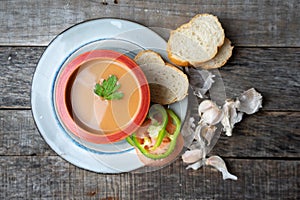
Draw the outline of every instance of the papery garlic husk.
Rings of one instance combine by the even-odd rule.
[[[195,124],[195,120],[194,117],[190,117],[183,125],[181,132],[184,139],[184,146],[189,148],[189,147],[192,143],[192,142],[195,138],[195,132],[194,130],[196,126]]]
[[[214,75],[210,72],[206,70],[200,70],[200,72],[199,72],[202,76],[202,77],[204,80],[203,86],[198,91],[200,92],[198,93],[197,94],[195,90],[195,93],[196,95],[201,98],[204,98],[206,93],[207,93],[207,92],[211,87],[214,82],[213,78],[216,76]]]
[[[214,82],[213,78],[216,76],[207,70],[192,68],[194,67],[190,67],[185,69],[188,71],[190,83],[191,86],[194,91],[194,95],[195,95],[200,98],[205,98],[205,95],[207,92],[211,87]]]
[[[206,142],[208,147],[210,145],[211,141],[213,138],[215,134],[215,132],[217,128],[216,126],[212,125],[208,125],[205,123],[199,123],[199,124],[196,129],[196,130],[199,129],[198,134],[197,136],[196,134],[196,139],[200,140],[200,138],[203,138]]]
[[[202,138],[197,135],[200,135],[200,131],[199,133],[197,128],[195,131],[195,141],[194,139],[188,148],[191,150],[197,149],[201,149],[203,152],[205,156],[206,151],[205,153],[205,150],[206,144],[203,138]]]
[[[190,150],[194,150],[198,149],[198,150],[200,149],[202,153],[202,157],[203,159],[206,155],[206,144],[204,140],[200,135],[201,135],[202,126],[200,125],[198,125],[195,130],[194,132],[194,136],[195,136],[193,141],[189,147],[188,147]]]
[[[252,114],[258,111],[262,106],[262,95],[259,93],[253,88],[250,89],[242,93],[237,99],[238,103],[239,101],[239,106],[237,107],[238,111],[243,112],[247,114]]]
[[[208,158],[205,161],[205,165],[212,166],[216,168],[216,169],[222,173],[223,179],[224,180],[228,179],[237,180],[237,177],[234,175],[228,172],[226,165],[224,161],[221,157],[217,156],[212,156]]]
[[[221,122],[223,126],[223,130],[224,130],[226,135],[229,136],[233,135],[232,134],[232,131],[234,127],[234,125],[242,120],[243,113],[239,112],[237,112],[237,107],[239,106],[239,102],[234,101],[230,99],[228,100],[226,100],[224,105],[223,106],[223,110],[224,116]]]
[[[213,138],[214,138],[215,134],[217,128],[215,126],[211,125],[212,126],[208,126],[204,127],[202,131],[201,130],[201,135],[207,142],[208,147],[210,145]]]

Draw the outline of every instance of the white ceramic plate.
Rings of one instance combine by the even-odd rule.
[[[39,130],[44,139],[55,152],[69,162],[79,167],[96,172],[105,173],[120,173],[135,170],[144,166],[137,156],[136,151],[125,141],[121,141],[116,143],[101,145],[89,143],[81,140],[64,129],[56,113],[53,101],[53,94],[56,78],[61,69],[74,57],[84,52],[94,49],[112,49],[125,54],[130,57],[134,57],[137,52],[144,49],[151,49],[160,52],[166,59],[166,43],[159,35],[147,28],[136,23],[118,19],[109,19],[108,18],[89,21],[76,25],[68,29],[56,37],[49,45],[40,59],[33,78],[31,96],[32,109],[33,115]],[[187,109],[187,99],[169,106],[184,120]]]

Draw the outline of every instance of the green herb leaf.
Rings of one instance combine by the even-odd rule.
[[[111,75],[108,79],[107,81],[108,83],[107,91],[112,91],[115,86],[116,86],[117,82],[117,77],[115,75]]]
[[[94,93],[95,91],[95,95],[96,93],[97,95],[102,97],[103,95],[103,90],[104,90],[102,86],[98,83],[95,85]]]
[[[120,99],[122,99],[124,95],[122,92],[115,92],[111,94],[106,97],[107,100]]]
[[[124,94],[122,92],[118,91],[117,91],[121,86],[122,85],[118,84],[118,80],[116,76],[115,75],[111,75],[107,80],[103,80],[102,83],[102,84],[97,83],[95,86],[94,91],[95,94],[99,96],[105,98],[103,99],[110,100],[119,99],[123,98]]]

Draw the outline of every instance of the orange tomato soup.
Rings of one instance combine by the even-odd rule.
[[[130,71],[120,62],[110,59],[96,59],[83,63],[75,73],[68,83],[71,89],[67,91],[67,95],[71,101],[67,103],[69,112],[77,124],[88,131],[99,134],[107,134],[119,131],[125,129],[135,116],[136,115],[140,105],[141,93],[136,79]],[[96,83],[100,83],[103,79],[107,79],[110,75],[114,75],[118,78],[118,82],[122,86],[117,90],[124,94],[123,98],[119,100],[105,100],[94,93],[94,88]]]

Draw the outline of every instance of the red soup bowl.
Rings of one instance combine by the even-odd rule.
[[[147,80],[143,72],[137,64],[131,59],[123,54],[109,50],[94,50],[82,54],[76,57],[72,60],[59,72],[55,85],[54,97],[55,107],[58,116],[61,123],[68,132],[84,140],[92,143],[101,144],[116,142],[121,140],[132,134],[143,122],[147,115],[150,103],[150,92]],[[101,96],[95,92],[95,87],[97,83],[101,85],[106,94]],[[109,94],[116,93],[123,93],[115,99],[110,99]],[[109,80],[111,76],[116,77],[115,85]],[[104,82],[110,82],[110,84],[104,84]]]

